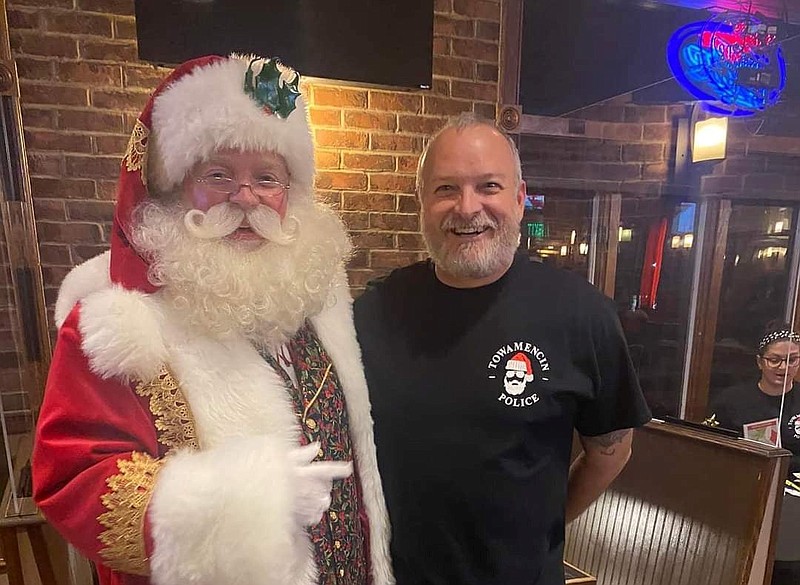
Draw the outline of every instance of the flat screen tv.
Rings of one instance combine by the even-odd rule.
[[[234,52],[279,58],[304,76],[417,89],[430,87],[432,82],[433,0],[135,0],[139,58],[155,64],[173,66],[192,58],[210,54],[225,55]]]

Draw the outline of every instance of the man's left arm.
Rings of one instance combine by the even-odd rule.
[[[630,458],[633,433],[632,429],[623,429],[596,436],[579,435],[584,450],[574,461],[570,467],[566,507],[566,522],[569,523],[582,513],[589,505],[601,495],[622,470]]]

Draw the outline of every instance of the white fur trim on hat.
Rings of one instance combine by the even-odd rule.
[[[256,151],[272,151],[283,156],[290,172],[292,185],[298,185],[300,192],[311,193],[315,169],[313,144],[304,97],[298,97],[295,110],[285,119],[266,112],[244,91],[244,81],[250,58],[240,56],[232,56],[226,59],[198,68],[179,79],[154,99],[151,134],[148,149],[149,178],[158,192],[167,193],[176,188],[195,164],[207,160],[216,150],[229,149]]]

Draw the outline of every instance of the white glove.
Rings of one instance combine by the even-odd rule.
[[[288,455],[289,461],[293,466],[295,478],[295,505],[294,514],[299,524],[303,526],[312,526],[319,522],[323,513],[331,506],[331,492],[333,480],[346,478],[352,474],[353,468],[352,462],[345,462],[323,461],[312,462],[317,455],[321,444],[315,442],[305,446],[294,449]]]

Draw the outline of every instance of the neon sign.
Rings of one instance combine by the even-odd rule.
[[[706,106],[711,112],[736,116],[752,115],[776,104],[786,83],[786,67],[784,58],[777,40],[776,27],[764,24],[749,15],[726,13],[712,20],[688,24],[677,30],[670,39],[667,49],[668,64],[676,80],[695,97],[707,102]]]

